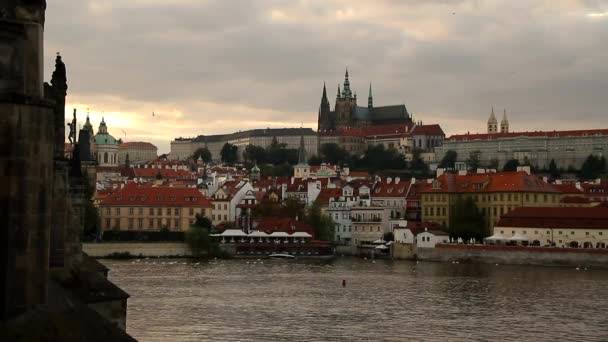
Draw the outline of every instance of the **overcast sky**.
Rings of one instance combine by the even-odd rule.
[[[66,113],[76,107],[83,116],[88,107],[95,130],[104,114],[111,135],[129,141],[150,141],[159,147],[159,152],[169,152],[169,141],[175,138],[267,127],[315,127],[323,82],[327,83],[332,110],[338,83],[344,80],[344,68],[348,66],[352,89],[358,93],[361,105],[366,105],[369,81],[373,87],[375,105],[405,104],[417,121],[441,124],[447,135],[483,131],[492,104],[500,114],[505,107],[513,130],[541,130],[608,127],[608,1],[534,0],[385,0],[313,0],[257,1],[207,0],[54,0],[48,2],[45,33],[45,72],[49,80],[54,66],[54,54],[60,51],[66,64],[69,84]]]

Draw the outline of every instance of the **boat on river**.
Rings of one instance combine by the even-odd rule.
[[[269,255],[270,258],[279,259],[294,259],[295,257],[295,256],[285,253],[274,253]]]

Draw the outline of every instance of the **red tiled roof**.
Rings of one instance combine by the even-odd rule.
[[[369,173],[364,171],[350,171],[348,176],[355,178],[367,178],[369,177]]]
[[[187,207],[212,207],[209,199],[202,194],[197,189],[189,188],[159,187],[141,186],[134,184],[127,184],[124,188],[108,196],[100,205],[103,206],[142,206]]]
[[[338,188],[322,188],[316,200],[323,204],[329,204],[331,198],[336,198],[340,197],[342,193],[342,189]]]
[[[595,207],[518,207],[503,215],[496,225],[498,227],[554,228],[581,229],[608,229],[608,207],[600,206]]]
[[[157,150],[156,146],[148,142],[123,142],[123,143],[119,145],[119,149],[136,148],[148,148]]]
[[[432,187],[423,190],[424,193],[442,193],[446,192],[453,193],[470,193],[493,192],[532,192],[555,193],[559,191],[552,185],[545,182],[537,176],[530,175],[523,171],[517,172],[478,173],[473,174],[461,175],[450,173],[446,173],[438,177],[437,180],[440,184],[440,188],[436,189]]]
[[[572,183],[563,183],[561,184],[552,184],[554,188],[555,188],[560,192],[564,194],[582,194],[583,191],[576,187],[576,184]]]
[[[395,183],[395,178],[389,183],[387,183],[387,179],[385,179],[377,183],[376,183],[371,191],[371,197],[401,197],[405,198],[408,188],[410,184],[410,181],[406,181],[400,180],[399,183]]]
[[[476,134],[469,134],[453,135],[449,137],[449,140],[454,140],[458,141],[467,140],[483,139],[483,140],[503,138],[507,138],[524,136],[529,137],[547,137],[551,138],[564,137],[575,137],[591,135],[608,135],[608,129],[590,129],[588,130],[579,130],[557,131],[546,131],[524,132],[498,133]]]
[[[445,134],[441,128],[439,124],[433,124],[429,125],[420,125],[414,126],[413,130],[411,132],[412,135],[430,135],[441,136],[445,136]]]
[[[407,124],[409,125],[401,124],[392,124],[388,125],[382,125],[363,127],[363,135],[367,137],[372,137],[377,136],[375,137],[390,136],[402,136],[408,134],[413,124]]]

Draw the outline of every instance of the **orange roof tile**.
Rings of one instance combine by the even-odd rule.
[[[560,192],[554,186],[545,182],[537,176],[527,174],[526,172],[521,171],[517,172],[478,173],[473,174],[461,175],[450,173],[446,173],[438,177],[437,180],[441,186],[437,189],[432,187],[424,189],[422,192],[429,193],[441,193],[445,192],[454,193],[469,193],[492,192],[533,192],[556,193]]]

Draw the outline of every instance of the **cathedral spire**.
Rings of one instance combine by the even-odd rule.
[[[343,97],[348,98],[352,97],[352,93],[350,89],[350,85],[349,78],[348,69],[346,68],[345,74],[344,87],[342,93]]]
[[[341,96],[340,88],[340,84],[338,84],[337,97],[338,98],[342,97]]]
[[[372,88],[371,81],[369,86],[368,103],[368,108],[372,109],[371,108],[373,107],[373,103]]]

